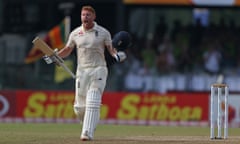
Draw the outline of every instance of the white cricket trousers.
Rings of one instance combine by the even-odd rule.
[[[100,108],[102,96],[106,83],[108,72],[107,68],[100,66],[102,67],[91,68],[79,69],[77,70],[76,87],[74,109],[75,114],[83,121],[82,135],[88,135],[91,140],[93,137],[94,131],[96,127],[100,117]]]
[[[88,68],[80,69],[79,67],[77,70],[77,76],[75,84],[75,99],[74,106],[81,107],[85,107],[86,105],[86,100],[87,92],[90,90],[95,89],[100,91],[101,95],[102,95],[106,85],[107,75],[108,77],[108,72],[107,67],[102,66],[98,66],[100,67]]]

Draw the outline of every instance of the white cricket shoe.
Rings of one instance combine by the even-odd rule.
[[[81,141],[88,141],[92,140],[92,136],[91,138],[88,134],[88,131],[85,131],[81,136],[81,138],[80,136]]]

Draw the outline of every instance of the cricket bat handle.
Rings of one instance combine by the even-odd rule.
[[[59,56],[55,53],[54,52],[53,57],[58,65],[59,65],[67,71],[72,77],[74,80],[76,78],[75,74],[64,64],[64,60]]]
[[[74,80],[76,77],[70,69],[63,63],[59,63],[61,67],[62,67],[71,75]]]

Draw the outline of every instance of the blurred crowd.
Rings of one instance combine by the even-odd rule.
[[[124,65],[120,65],[114,68],[115,73],[111,80],[121,77],[124,79],[116,80],[116,90],[151,91],[165,92],[169,90],[192,91],[208,91],[211,84],[215,83],[218,76],[221,74],[225,76],[225,81],[229,86],[231,91],[239,91],[240,84],[238,81],[238,77],[240,73],[240,53],[239,44],[240,34],[239,36],[240,28],[232,21],[226,21],[222,18],[218,24],[209,23],[207,26],[202,24],[200,20],[196,20],[196,23],[183,26],[179,20],[174,21],[173,27],[170,29],[162,17],[156,28],[151,39],[147,37],[141,38],[137,37],[133,32],[133,38],[134,44],[128,53],[128,58]]]
[[[132,57],[129,62],[132,67],[131,69],[136,70],[136,72],[150,74],[154,73],[161,74],[166,74],[176,72],[184,73],[187,72],[205,72],[211,75],[216,74],[228,72],[239,72],[240,64],[239,35],[240,27],[237,27],[233,21],[228,22],[229,24],[223,19],[221,19],[218,25],[211,23],[207,26],[203,26],[200,20],[196,20],[196,23],[183,26],[179,20],[176,20],[172,29],[170,31],[167,24],[162,19],[156,28],[154,35],[152,39],[142,38],[141,39],[133,35],[134,39],[134,46],[130,50],[130,54]]]

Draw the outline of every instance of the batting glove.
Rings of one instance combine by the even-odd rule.
[[[54,62],[49,56],[45,55],[42,57],[44,61],[48,64],[50,64]]]
[[[117,62],[121,62],[125,60],[127,57],[125,52],[121,51],[117,52],[117,54],[115,56],[115,58]]]
[[[52,56],[45,55],[42,57],[47,64],[52,64],[53,63],[57,65],[59,65],[57,60],[55,56],[54,55]],[[55,50],[54,48],[54,52],[56,55],[58,51],[57,47]]]

